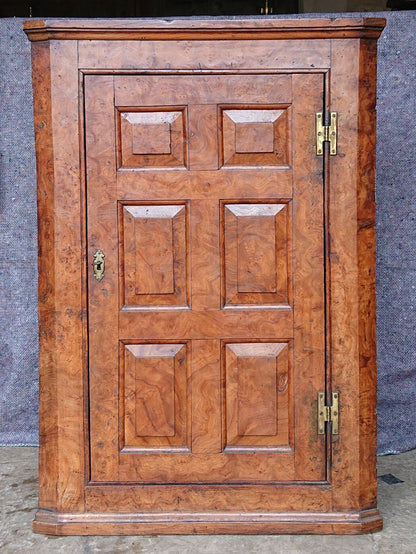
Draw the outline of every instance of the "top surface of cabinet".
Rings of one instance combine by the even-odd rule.
[[[386,24],[384,18],[330,18],[304,19],[244,18],[235,18],[231,18],[181,19],[113,19],[109,20],[91,19],[59,19],[29,20],[24,23],[24,29],[32,41],[51,39],[115,39],[119,40],[149,38],[165,39],[198,36],[199,40],[219,37],[228,38],[294,38],[298,39],[309,38],[377,38]]]

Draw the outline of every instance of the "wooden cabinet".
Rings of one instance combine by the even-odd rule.
[[[359,533],[379,530],[383,524],[376,506],[376,417],[374,185],[376,42],[385,22],[379,19],[301,20],[195,20],[29,21],[24,27],[32,43],[39,202],[40,434],[39,508],[34,524],[34,531],[57,534],[214,533]],[[318,153],[317,141],[326,139]]]

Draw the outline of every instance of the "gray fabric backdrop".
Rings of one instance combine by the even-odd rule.
[[[379,43],[377,207],[378,269],[379,453],[395,453],[416,448],[416,345],[415,340],[416,318],[415,304],[416,284],[416,226],[415,222],[416,202],[416,103],[415,84],[416,62],[416,12],[393,12],[382,14],[389,21]],[[35,155],[33,138],[30,63],[30,45],[21,29],[22,19],[0,19],[0,93],[1,97],[0,146],[0,444],[37,445],[37,386],[36,237]]]

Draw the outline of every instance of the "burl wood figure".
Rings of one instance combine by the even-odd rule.
[[[40,439],[39,507],[33,530],[51,534],[253,533],[362,533],[380,530],[383,524],[376,505],[375,196],[376,41],[385,24],[382,18],[295,20],[53,20],[25,22],[25,30],[32,44],[39,215]]]

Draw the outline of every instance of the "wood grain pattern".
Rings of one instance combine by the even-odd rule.
[[[273,217],[268,217],[263,214],[257,216],[253,215],[239,218],[237,224],[237,235],[238,239],[237,254],[237,290],[242,293],[247,292],[276,292],[276,259],[275,242],[276,242]],[[266,265],[266,259],[270,265]]]
[[[118,167],[123,168],[147,168],[186,167],[187,155],[187,136],[186,131],[187,127],[186,116],[183,109],[179,112],[176,107],[170,110],[165,106],[163,110],[151,109],[139,111],[118,110],[118,132],[119,138],[118,153]]]
[[[223,258],[224,307],[240,306],[258,306],[262,305],[288,307],[289,297],[289,277],[288,268],[291,255],[291,247],[289,238],[291,223],[289,219],[289,207],[287,203],[249,203],[239,204],[223,203],[222,226]]]
[[[119,449],[119,423],[118,410],[119,382],[118,373],[119,343],[116,339],[118,331],[117,313],[119,308],[118,290],[119,286],[118,273],[118,229],[114,223],[117,219],[118,207],[113,201],[117,184],[113,177],[116,170],[116,139],[114,129],[113,77],[104,75],[97,78],[87,76],[85,80],[85,115],[86,140],[90,146],[86,151],[87,209],[88,267],[88,282],[89,370],[90,438],[91,462],[90,475],[97,479],[107,474],[117,475],[117,457],[103,455],[107,451]],[[100,284],[95,280],[92,269],[92,255],[99,247],[105,254],[105,278]],[[99,305],[100,311],[92,309]],[[105,382],[106,388],[99,386]]]
[[[169,197],[172,190],[176,191],[174,196],[179,200],[187,200],[192,196],[200,200],[224,198],[229,198],[229,193],[232,189],[235,198],[250,199],[260,196],[264,199],[291,198],[292,194],[292,174],[289,168],[281,169],[277,180],[275,171],[268,168],[254,168],[246,167],[242,172],[229,171],[205,170],[203,175],[189,171],[171,170],[152,172],[146,170],[124,171],[118,171],[116,176],[119,199],[126,201],[131,200],[136,194],[146,201],[162,201]]]
[[[56,485],[59,475],[58,422],[58,392],[54,343],[55,335],[54,307],[56,294],[55,287],[55,250],[47,247],[54,234],[54,215],[51,209],[55,196],[53,174],[53,142],[51,106],[49,102],[51,82],[50,65],[50,43],[33,44],[32,55],[32,72],[34,101],[37,107],[34,117],[34,121],[37,155],[37,203],[39,248],[38,253],[38,307],[39,329],[39,494],[39,508],[57,510],[59,505],[59,496]]]
[[[33,82],[35,98],[39,108],[35,116],[37,153],[39,246],[39,292],[40,370],[40,451],[39,455],[40,479],[39,506],[47,509],[80,511],[84,509],[83,493],[85,468],[84,415],[85,398],[82,391],[84,375],[84,309],[85,281],[81,280],[83,245],[79,216],[82,209],[79,188],[80,159],[78,129],[79,125],[77,105],[71,101],[78,97],[78,80],[76,64],[76,43],[59,43],[34,46]],[[54,94],[63,101],[53,109],[49,99]],[[67,398],[65,410],[60,409],[60,398]],[[60,58],[68,70],[60,66]]]
[[[356,180],[356,188],[345,189],[341,183],[346,178],[338,161],[333,166],[332,186],[334,191],[330,207],[333,213],[343,212],[338,220],[332,222],[331,245],[330,254],[334,261],[331,266],[333,286],[332,334],[333,367],[332,380],[336,382],[340,390],[348,391],[348,398],[341,402],[347,411],[353,417],[344,421],[348,433],[333,444],[332,478],[334,485],[334,504],[342,509],[346,506],[346,489],[352,505],[372,507],[376,506],[376,385],[375,314],[375,215],[374,190],[375,182],[374,167],[375,145],[375,78],[376,50],[371,43],[363,41],[354,45],[354,56],[347,59],[340,43],[333,51],[334,61],[337,65],[331,95],[338,102],[346,120],[342,150],[348,160],[348,179]],[[359,93],[355,102],[346,102],[343,93],[358,89]],[[354,418],[360,420],[361,434],[352,433]],[[355,156],[350,148],[351,142],[358,139],[360,146]],[[345,302],[348,296],[348,311],[338,313],[338,306]],[[352,475],[357,480],[355,484],[351,483]]]
[[[189,169],[194,170],[205,171],[218,169],[219,165],[218,136],[217,106],[211,103],[207,105],[199,104],[189,104],[188,110],[189,116]]]
[[[184,21],[178,20],[169,21],[159,20],[111,20],[78,20],[75,25],[71,20],[55,19],[25,21],[24,29],[32,41],[54,38],[97,40],[108,38],[119,40],[133,39],[137,40],[150,39],[156,40],[189,39],[205,40],[214,38],[227,39],[245,38],[249,39],[280,38],[298,39],[313,38],[365,38],[378,38],[385,24],[385,20],[381,18],[360,18],[320,19],[309,19],[307,23],[289,19],[281,20],[228,20],[192,21],[191,25]]]
[[[255,305],[249,309],[245,306],[220,309],[219,298],[215,298],[217,309],[181,310],[178,315],[175,310],[157,310],[158,326],[154,324],[152,311],[146,310],[139,310],[140,316],[140,336],[145,339],[170,339],[179,340],[183,337],[198,339],[203,335],[206,339],[227,338],[239,338],[243,335],[248,338],[279,336],[280,337],[291,337],[293,333],[293,309],[286,307],[280,309],[265,307],[263,314]],[[132,336],[137,332],[137,318],[134,310],[130,309],[119,313],[119,328],[121,336],[127,337]],[[218,290],[208,282],[204,296],[208,297],[210,290]],[[203,266],[199,265],[201,272]]]
[[[189,261],[187,257],[188,248],[187,211],[187,204],[119,204],[120,231],[121,288],[123,292],[121,296],[122,310],[144,309],[153,306],[186,307],[188,295],[188,271]]]
[[[290,412],[288,390],[289,374],[291,374],[291,364],[289,367],[288,343],[226,343],[225,356],[225,377],[227,434],[226,441],[226,448],[236,450],[240,447],[245,447],[246,452],[252,447],[269,447],[286,446],[290,449],[289,440]]]
[[[247,123],[243,122],[235,127],[235,151],[238,153],[263,152],[273,152],[273,124],[270,122],[253,122]]]
[[[229,74],[226,79],[221,75],[202,75],[194,74],[189,76],[189,80],[184,80],[183,76],[166,74],[162,76],[148,75],[132,76],[118,76],[115,85],[115,103],[119,106],[152,106],[157,105],[164,106],[169,98],[172,106],[184,104],[185,97],[187,105],[195,105],[199,106],[229,104],[234,105],[254,103],[253,109],[258,107],[260,97],[263,104],[281,103],[286,104],[291,102],[291,75],[264,75],[260,81],[255,75],[243,75]],[[189,82],[193,84],[190,88]]]
[[[267,359],[263,360],[261,364],[255,357],[243,357],[238,363],[237,391],[238,409],[237,427],[239,436],[253,436],[274,435],[276,432],[276,374],[275,361]]]
[[[221,353],[220,341],[216,340],[193,340],[191,388],[192,400],[192,452],[196,454],[207,454],[211,457],[222,452],[222,441],[221,430],[222,426],[221,399],[221,369],[220,365]]]
[[[331,165],[331,190],[329,212],[331,231],[329,235],[329,244],[331,291],[331,381],[336,384],[336,388],[343,391],[343,396],[340,400],[340,413],[346,433],[339,436],[332,444],[331,480],[334,488],[334,505],[342,509],[347,503],[354,508],[359,505],[359,483],[351,477],[359,474],[359,436],[353,429],[359,417],[358,401],[360,386],[358,353],[360,338],[358,331],[358,303],[357,228],[357,206],[356,201],[357,187],[345,187],[341,182],[358,180],[359,170],[357,164],[358,152],[350,148],[351,140],[357,140],[357,127],[358,97],[353,101],[344,101],[344,95],[358,90],[359,55],[360,46],[358,42],[350,46],[351,56],[341,49],[346,46],[347,42],[340,42],[334,45],[332,56],[337,62],[331,85],[331,101],[337,103],[339,116],[344,120],[343,141],[339,144],[340,152],[347,160],[347,168],[336,159]],[[346,301],[348,297],[348,309],[338,310]],[[351,418],[345,416],[347,411]],[[339,88],[342,81],[342,92]]]
[[[256,483],[256,495],[248,494],[252,486],[247,484],[231,484],[226,486],[219,484],[213,484],[209,486],[198,484],[187,485],[171,484],[168,489],[163,485],[156,484],[144,485],[123,485],[90,483],[85,487],[87,510],[92,513],[99,511],[110,513],[114,513],[114,506],[118,506],[125,513],[148,512],[152,510],[157,513],[172,511],[172,506],[175,505],[175,511],[189,513],[198,506],[197,512],[209,512],[215,505],[215,511],[228,512],[238,510],[265,514],[265,506],[272,512],[291,512],[294,505],[298,506],[300,513],[309,511],[326,513],[331,511],[329,491],[330,484],[321,482],[312,488],[309,484],[293,482],[285,482],[284,484],[262,483]],[[102,499],[105,491],[109,502],[103,503]]]
[[[122,417],[124,421],[124,427],[122,435],[122,451],[144,449],[150,451],[155,446],[159,452],[161,447],[178,446],[187,449],[187,414],[188,410],[186,345],[180,344],[124,344],[122,353],[123,363],[121,367],[123,371],[120,388]]]
[[[174,377],[175,369],[173,361],[162,357],[156,359],[148,356],[136,363],[134,375],[129,375],[131,383],[126,380],[126,391],[128,395],[134,391],[135,416],[134,421],[134,437],[170,437],[175,435],[174,422],[174,404],[175,396]]]
[[[162,514],[136,513],[127,516],[121,513],[80,515],[64,514],[57,517],[47,512],[39,513],[35,531],[58,535],[88,535],[92,534],[111,535],[116,528],[121,535],[150,534],[227,534],[235,533],[248,534],[286,534],[290,533],[307,534],[354,534],[375,532],[381,529],[380,519],[377,510],[365,510],[361,512],[344,513],[334,512],[306,512],[298,515],[294,522],[292,512],[264,514],[246,512],[244,516],[238,513],[184,513],[166,512]]]
[[[165,218],[155,218],[135,221],[135,238],[137,246],[135,260],[136,274],[138,278],[136,281],[135,294],[168,294],[174,292],[173,249],[173,236],[172,221]]]
[[[243,40],[232,40],[233,52],[223,46],[221,39],[184,41],[175,36],[169,42],[161,41],[139,41],[129,40],[121,43],[104,36],[102,41],[79,41],[79,67],[89,70],[107,70],[117,68],[114,72],[125,71],[136,73],[140,70],[146,72],[182,72],[189,73],[189,69],[197,75],[202,71],[226,73],[230,77],[239,70],[247,70],[252,73],[264,73],[271,69],[274,73],[289,72],[308,69],[315,72],[317,68],[324,69],[330,68],[330,52],[329,41],[323,39],[310,41],[279,39],[278,47],[279,51],[278,58],[276,58],[276,40],[264,38],[260,41],[254,40],[252,35]]]
[[[222,123],[222,163],[226,166],[253,166],[257,167],[278,166],[284,166],[288,164],[289,141],[289,119],[287,107],[281,106],[285,109],[274,109],[268,106],[252,108],[226,109],[221,109]]]
[[[205,533],[359,533],[380,530],[382,522],[376,507],[375,449],[374,200],[375,43],[384,20],[359,18],[343,20],[139,21],[88,21],[52,20],[26,22],[27,33],[34,42],[33,57],[38,166],[41,431],[39,507],[33,529],[54,534]],[[339,156],[315,157],[314,113],[324,107],[339,112]],[[332,437],[316,436],[316,391],[340,392],[340,435]],[[99,247],[105,252],[106,276],[99,284],[92,274],[92,255]]]
[[[145,456],[132,446],[143,442],[130,429],[134,416],[126,412],[129,440],[119,453],[116,444],[94,427],[92,457],[104,455],[113,460],[106,473],[92,472],[94,480],[130,482],[233,482],[269,479],[273,481],[293,478],[297,433],[293,429],[293,413],[298,401],[291,383],[285,391],[285,408],[280,432],[242,436],[240,440],[226,439],[224,434],[229,411],[222,407],[221,341],[228,338],[287,339],[293,338],[293,310],[289,306],[290,229],[289,200],[268,202],[263,199],[261,179],[257,176],[257,198],[245,203],[222,200],[215,189],[209,198],[200,199],[191,188],[187,202],[188,216],[171,186],[163,204],[141,203],[136,191],[133,201],[119,204],[119,192],[122,188],[122,178],[109,193],[108,218],[114,217],[114,206],[119,205],[122,228],[121,282],[126,281],[126,302],[119,313],[118,334],[113,326],[110,341],[158,341],[162,333],[164,340],[191,340],[192,362],[199,370],[191,369],[191,420],[192,450],[188,454],[183,451],[184,444],[171,443],[172,449],[152,454],[149,438]],[[143,92],[137,86],[142,82],[147,93],[164,94],[166,108],[180,101],[185,106],[189,128],[189,171],[201,176],[218,168],[219,144],[219,105],[228,97],[230,84],[224,77],[206,76],[192,80],[193,85],[207,88],[197,99],[194,87],[189,92],[185,84],[189,76],[116,77],[114,83],[115,96],[107,81],[105,98],[114,97],[114,102],[130,102],[128,82],[141,99]],[[238,83],[249,98],[257,94],[262,110],[241,111],[234,118],[278,121],[283,113],[265,109],[264,95],[274,100],[272,106],[281,105],[279,91],[287,98],[292,98],[291,75],[274,77],[282,86],[271,92],[270,78],[261,76],[238,76]],[[190,300],[187,306],[181,305],[168,289],[172,284],[172,261],[183,260],[179,267],[186,268],[185,253],[191,264]],[[120,387],[114,369],[118,359],[113,355],[113,369],[102,378],[91,375],[91,410],[100,410],[98,402],[110,387]],[[222,278],[235,274],[235,288],[238,298],[221,309],[220,266],[225,268]],[[312,265],[321,285],[314,294],[323,298],[323,260],[317,255],[310,260],[302,256],[307,244],[300,242],[299,249],[305,264]],[[189,219],[189,244],[184,240],[187,234],[184,230],[178,240],[166,226],[166,219],[174,225],[177,218],[184,222]],[[137,398],[135,379],[125,372],[123,399]],[[319,76],[308,79],[310,97],[319,102],[323,84]],[[259,378],[265,391],[270,378],[266,361],[259,355],[255,365],[264,364]],[[158,398],[159,424],[171,410],[171,402],[167,396],[166,405]],[[113,148],[112,141],[102,138],[100,159],[105,160]],[[111,315],[102,312],[104,305],[98,302],[90,307],[98,321]],[[317,466],[308,474],[311,480],[324,478],[323,465]],[[89,210],[97,212],[98,190],[89,196]],[[317,382],[323,381],[325,366],[321,363],[315,370]],[[232,222],[223,217],[222,231],[220,225],[220,206],[232,215]],[[154,366],[155,379],[159,380],[159,371],[166,375],[165,363]],[[153,181],[152,192],[158,190],[166,172]],[[300,105],[294,122],[303,128],[302,109]],[[318,235],[304,238],[323,249]],[[91,122],[95,137],[104,121]],[[306,325],[309,314],[306,309],[299,321],[298,326]],[[247,305],[255,310],[247,320],[242,309]],[[119,415],[106,415],[116,435],[115,420]],[[87,157],[94,164],[97,160],[94,145]],[[273,398],[278,396],[276,360]],[[309,427],[306,421],[297,425],[305,435]],[[129,113],[140,113],[141,105],[128,107]],[[304,211],[310,210],[309,198],[302,199]],[[251,417],[248,408],[235,421]],[[110,125],[113,116],[107,108],[106,125]],[[170,254],[170,243],[174,249],[179,245],[180,254]],[[106,447],[98,451],[97,435]],[[321,458],[326,454],[322,442],[319,446]],[[277,425],[277,402],[272,417]],[[87,95],[95,96],[94,88],[87,88]],[[236,168],[235,180],[245,170]],[[96,188],[98,183],[91,179],[88,186]],[[323,319],[323,302],[317,307]],[[96,235],[97,229],[90,225],[89,232]],[[115,170],[113,161],[108,167],[110,172]],[[317,326],[316,333],[323,333],[323,327]],[[173,271],[176,288],[179,277]],[[114,287],[108,294],[118,295]],[[155,294],[144,294],[152,289]]]
[[[326,478],[325,456],[322,450],[325,437],[316,437],[316,423],[313,419],[317,392],[325,387],[325,372],[319,372],[319,368],[325,368],[325,317],[324,230],[323,222],[324,202],[322,180],[322,160],[313,154],[314,142],[307,139],[311,134],[311,113],[315,114],[320,108],[322,100],[316,97],[315,91],[323,86],[323,77],[319,75],[296,76],[293,79],[293,86],[298,94],[294,97],[293,110],[294,116],[293,135],[294,177],[293,212],[293,277],[294,303],[297,308],[294,312],[294,372],[293,389],[301,391],[303,401],[296,405],[294,427],[296,431],[296,466],[298,479],[309,479],[319,471],[322,479]],[[301,426],[306,419],[310,421],[309,426]]]
[[[360,489],[359,506],[377,507],[377,473],[376,466],[377,444],[377,363],[375,346],[376,342],[376,235],[375,228],[376,222],[375,189],[376,135],[376,83],[373,76],[377,71],[377,45],[373,41],[363,40],[360,46],[360,87],[358,123],[359,134],[358,157],[358,170],[362,176],[357,192],[357,245],[359,292],[359,337],[360,389],[359,398],[360,420],[362,424],[362,433],[360,437]]]

